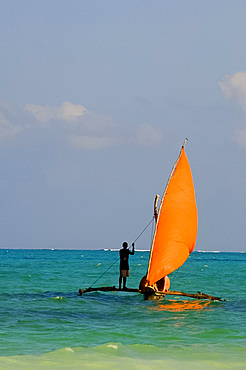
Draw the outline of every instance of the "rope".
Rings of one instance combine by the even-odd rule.
[[[107,272],[119,259],[121,257],[117,257],[117,259],[109,266],[107,270],[106,270],[92,283],[91,287]],[[133,243],[135,243],[145,231],[153,221],[154,217],[154,215],[151,220],[147,225],[141,232],[134,241]]]
[[[138,236],[133,243],[135,243],[140,237],[152,222],[153,222],[154,216],[153,216],[151,220],[143,230]]]
[[[118,261],[119,257],[118,257],[107,270],[103,272],[101,276],[98,276],[100,277],[96,279],[91,286],[92,287],[105,273]]]

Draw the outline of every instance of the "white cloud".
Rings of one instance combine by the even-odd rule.
[[[30,112],[34,115],[37,120],[43,122],[47,122],[51,120],[58,120],[60,119],[68,122],[73,121],[82,116],[87,112],[87,109],[83,106],[79,104],[75,104],[68,102],[63,102],[61,106],[60,107],[52,106],[45,106],[30,104],[25,105],[25,110]]]
[[[156,145],[161,143],[162,139],[162,133],[158,130],[149,124],[142,124],[137,131],[137,143],[142,146],[151,146]]]
[[[100,137],[94,136],[79,136],[74,135],[70,137],[70,142],[72,146],[78,149],[83,150],[97,150],[107,148],[113,145],[113,139],[109,137],[105,136]]]
[[[225,98],[230,99],[234,99],[237,103],[246,113],[246,72],[238,72],[232,75],[227,75],[219,82],[219,86]],[[235,142],[238,146],[242,148],[246,148],[246,128],[238,128],[235,132],[233,138]]]
[[[76,129],[80,129],[85,130],[91,132],[101,132],[107,128],[113,126],[112,118],[108,116],[87,110],[85,107],[79,104],[74,104],[70,102],[64,102],[59,106],[45,106],[30,104],[25,105],[25,111],[29,112],[40,122],[44,122],[48,123],[53,120],[58,120],[62,121],[71,128]]]
[[[9,122],[1,111],[0,112],[0,142],[2,142],[10,138],[15,136],[20,131],[20,127],[14,125],[10,122]]]
[[[21,130],[23,131],[29,131],[28,136],[37,134],[34,117],[38,122],[45,123],[41,128],[41,129],[46,131],[52,120],[52,126],[55,127],[55,131],[57,137],[61,137],[61,135],[67,139],[73,147],[83,150],[94,150],[106,148],[113,145],[112,130],[114,130],[114,124],[112,118],[103,114],[88,111],[85,107],[79,104],[74,104],[70,102],[64,102],[59,106],[44,106],[32,104],[27,104],[24,109],[25,112],[31,113],[31,115],[23,112],[24,111],[15,113],[11,107],[5,103],[4,104],[0,102],[3,109],[0,112],[0,141],[4,141],[9,137],[13,136]],[[23,123],[19,125],[14,125],[11,121],[15,122],[17,117]],[[47,131],[48,135],[54,134],[54,131]],[[2,114],[5,110],[7,115]]]
[[[230,99],[230,98],[235,99],[240,106],[246,111],[246,72],[238,72],[232,75],[227,75],[218,83],[221,90],[225,97],[225,98]]]
[[[98,133],[98,132],[102,132],[109,128],[112,128],[114,125],[112,118],[106,115],[93,112],[87,111],[87,114],[86,114],[81,118],[80,123],[83,128],[91,132]]]
[[[9,105],[5,104],[0,105],[0,141],[4,141],[22,131],[22,138],[32,138],[38,136],[46,138],[51,135],[58,140],[62,138],[68,141],[72,147],[81,150],[100,150],[111,147],[117,147],[137,145],[149,147],[160,144],[162,140],[162,133],[151,125],[146,123],[138,127],[126,125],[116,125],[111,117],[102,113],[90,111],[80,104],[74,104],[70,102],[64,102],[59,106],[44,106],[32,104],[27,104],[23,111],[14,111]],[[37,122],[43,124],[37,126]]]

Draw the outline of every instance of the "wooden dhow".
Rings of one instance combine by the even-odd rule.
[[[110,292],[116,292],[121,291],[139,293],[143,294],[146,300],[163,298],[167,295],[188,297],[196,299],[207,299],[213,301],[222,301],[221,297],[212,296],[201,292],[193,293],[186,293],[178,291],[170,291],[170,281],[168,275],[182,266],[193,251],[196,243],[198,224],[198,217],[193,179],[190,165],[185,150],[185,146],[187,139],[185,139],[177,159],[172,169],[158,207],[159,196],[157,195],[155,199],[154,206],[155,230],[153,236],[148,266],[147,273],[141,280],[138,289],[119,289],[114,286],[110,287],[88,288],[84,290],[80,289],[79,294],[96,291]]]
[[[178,157],[173,167],[161,199],[158,211],[157,210],[158,195],[155,200],[154,211],[156,222],[155,231],[153,237],[146,278],[145,276],[140,283],[140,290],[144,293],[146,300],[150,297],[164,295],[169,290],[170,284],[168,275],[182,266],[195,248],[198,224],[198,217],[193,179],[188,159],[185,152],[185,144],[188,139],[185,139]]]

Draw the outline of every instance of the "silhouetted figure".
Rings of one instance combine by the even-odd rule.
[[[119,285],[119,289],[121,289],[122,277],[123,279],[123,289],[126,289],[126,280],[128,276],[129,278],[129,265],[128,261],[129,257],[129,254],[134,255],[134,243],[132,243],[132,251],[131,251],[127,248],[129,243],[125,242],[122,245],[123,248],[119,251],[120,255],[120,272]]]

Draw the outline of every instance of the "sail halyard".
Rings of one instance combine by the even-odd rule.
[[[168,273],[170,273],[179,267],[185,262],[195,245],[192,239],[196,239],[197,227],[197,211],[195,201],[194,185],[190,168],[184,149],[187,139],[185,139],[178,157],[173,167],[166,185],[159,207],[155,230],[152,242],[147,274],[147,282],[151,285]],[[177,199],[175,199],[176,194],[172,199],[168,199],[168,205],[163,208],[167,208],[162,211],[166,195],[169,189],[169,185],[173,178],[174,177],[180,176],[184,182],[181,197],[188,208],[188,217],[185,213],[187,211],[182,209],[183,205],[179,203],[180,194],[180,189],[175,190],[178,194]],[[173,256],[172,247],[175,255],[180,255],[176,262],[171,261],[176,257]],[[177,224],[176,226],[176,217],[178,223],[182,223],[184,217],[184,227]],[[181,155],[184,169],[180,168]],[[187,233],[181,228],[192,229]],[[175,174],[176,169],[179,164],[179,170],[178,174]],[[170,210],[170,203],[175,211]],[[187,191],[187,202],[186,200],[186,194],[182,193]],[[163,235],[163,224],[165,229],[164,236]],[[165,260],[165,266],[160,265]],[[170,214],[166,215],[167,209]],[[160,233],[162,238],[164,240],[160,240]],[[165,253],[164,257],[159,255]],[[170,234],[166,238],[165,234]],[[154,264],[153,261],[153,255],[155,255],[154,260]],[[189,219],[189,215],[191,215],[191,220]],[[170,223],[169,218],[173,221]],[[184,236],[180,237],[183,232]],[[160,217],[161,219],[161,226],[160,223]]]

